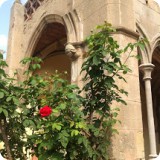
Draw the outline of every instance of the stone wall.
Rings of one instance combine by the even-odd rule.
[[[112,25],[118,29],[117,35],[115,37],[123,47],[130,42],[136,42],[138,33],[142,37],[146,37],[149,41],[144,51],[139,52],[142,56],[141,62],[134,59],[130,60],[129,64],[133,72],[126,76],[128,83],[127,84],[118,84],[120,85],[128,90],[129,95],[126,99],[128,106],[121,106],[121,110],[119,117],[122,123],[117,126],[119,133],[113,140],[112,154],[112,159],[121,160],[134,160],[147,159],[149,154],[145,147],[144,138],[147,131],[144,132],[144,123],[148,124],[142,120],[142,113],[140,92],[139,73],[139,69],[138,67],[140,63],[152,63],[152,55],[155,48],[159,45],[160,19],[160,8],[157,3],[152,0],[78,0],[42,0],[37,8],[32,10],[32,13],[26,16],[26,10],[27,4],[24,6],[17,2],[15,2],[12,8],[12,12],[10,24],[10,29],[7,61],[9,65],[9,73],[12,74],[14,69],[23,69],[18,62],[23,58],[27,56],[32,56],[39,40],[43,30],[47,24],[57,22],[55,23],[60,23],[66,27],[67,43],[71,43],[75,48],[79,55],[78,59],[72,63],[72,68],[77,65],[77,69],[71,70],[71,77],[74,75],[75,82],[81,86],[83,85],[80,81],[79,71],[83,60],[83,54],[85,54],[85,49],[82,42],[85,38],[96,25],[101,24],[105,21],[112,23]],[[138,50],[134,50],[135,54],[137,54]],[[145,116],[143,120],[147,120]]]

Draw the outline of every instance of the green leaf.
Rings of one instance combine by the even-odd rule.
[[[4,76],[5,75],[5,71],[4,70],[0,68],[0,74]]]
[[[69,140],[67,137],[64,136],[60,138],[60,141],[63,147],[66,148],[68,144]]]
[[[74,125],[75,124],[74,121],[71,121],[70,123],[70,127],[71,129]]]
[[[52,129],[55,130],[55,129],[59,131],[62,129],[63,124],[59,123],[53,123],[52,125]]]
[[[81,137],[79,137],[78,140],[78,144],[81,144],[83,142],[83,138]]]
[[[100,62],[97,56],[94,56],[93,59],[93,64],[97,66],[99,63]]]
[[[4,96],[4,92],[0,92],[0,98],[1,100]]]
[[[66,103],[62,103],[57,107],[62,110],[66,109]]]
[[[38,158],[40,160],[47,160],[48,158],[48,154],[44,152],[45,153],[41,154],[40,155]]]
[[[12,97],[7,97],[6,101],[8,102],[12,100]]]
[[[33,120],[29,120],[29,126],[32,128],[36,129],[36,126],[34,121]]]
[[[15,105],[19,105],[19,99],[18,99],[15,97],[12,98]]]
[[[57,125],[56,128],[59,132],[60,131],[62,127],[59,125]]]
[[[52,109],[52,112],[55,113],[59,113],[59,110],[57,109]]]
[[[4,112],[5,117],[8,117],[8,111],[5,109],[3,109],[3,114]]]
[[[71,137],[76,136],[80,133],[79,132],[78,130],[72,130],[71,133]]]
[[[0,109],[0,113],[2,113],[3,109],[1,107]]]
[[[75,93],[70,93],[66,96],[68,96],[68,98],[73,99],[77,98],[76,97]]]
[[[37,81],[34,79],[31,80],[31,85],[33,85],[33,86],[37,84]]]
[[[139,46],[141,50],[144,50],[145,48],[144,44],[140,43],[138,43],[138,47]]]
[[[81,130],[81,128],[85,129],[85,127],[86,127],[84,122],[80,122],[76,123],[76,128],[80,128]]]
[[[23,121],[23,125],[26,127],[29,127],[30,124],[29,119],[28,121],[27,119]]]
[[[57,153],[52,153],[52,154],[49,160],[64,160],[63,156],[65,155],[62,153],[55,152]]]

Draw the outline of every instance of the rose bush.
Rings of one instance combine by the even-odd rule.
[[[134,47],[143,46],[143,40],[133,44],[130,43],[123,49],[119,46],[117,41],[114,40],[112,34],[115,31],[108,22],[103,25],[97,27],[86,40],[86,44],[88,47],[88,52],[82,66],[82,70],[84,73],[84,86],[81,91],[76,85],[70,84],[67,80],[60,78],[60,75],[56,74],[48,76],[47,74],[42,75],[34,74],[36,69],[40,69],[40,64],[42,60],[36,57],[26,58],[20,61],[29,68],[25,72],[25,80],[17,83],[16,74],[11,78],[6,74],[4,69],[7,65],[3,58],[2,54],[0,54],[0,137],[0,141],[3,141],[5,145],[5,149],[3,151],[3,155],[9,160],[13,160],[17,159],[26,160],[28,151],[32,151],[30,154],[37,156],[39,160],[97,160],[101,159],[106,160],[109,158],[109,153],[108,148],[111,143],[111,138],[116,131],[114,126],[117,121],[117,117],[119,108],[114,108],[113,104],[116,102],[126,105],[125,101],[120,97],[124,94],[128,95],[126,91],[122,89],[116,84],[118,79],[119,80],[125,81],[123,74],[127,74],[130,70],[125,63],[130,58]],[[121,57],[128,57],[125,62],[122,61]],[[30,129],[31,133],[27,134],[26,129]],[[23,151],[25,146],[26,152]],[[81,96],[83,91],[83,97]]]
[[[40,108],[39,115],[40,113],[41,117],[45,117],[49,116],[52,112],[52,108],[48,106],[43,106],[45,107]]]

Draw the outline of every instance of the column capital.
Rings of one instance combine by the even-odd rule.
[[[154,65],[150,63],[145,63],[147,64],[142,64],[138,67],[144,72],[144,75],[143,80],[149,80],[147,79],[151,80],[152,78],[151,79],[151,74],[155,66]]]

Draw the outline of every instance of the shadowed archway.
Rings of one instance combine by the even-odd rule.
[[[35,48],[33,51],[32,56],[37,56],[43,59],[43,61],[41,69],[35,73],[43,74],[47,72],[49,74],[55,73],[56,69],[57,70],[61,73],[67,72],[68,73],[66,78],[70,81],[71,79],[71,62],[69,58],[65,53],[65,45],[67,42],[67,38],[65,26],[63,24],[56,22],[54,23],[49,23],[44,26],[39,37],[36,42]]]
[[[154,113],[155,127],[156,137],[157,151],[160,151],[160,47],[158,47],[160,46],[156,47],[153,53],[152,58],[152,64],[156,65],[155,66],[155,67],[152,73],[152,79],[151,81],[152,91],[153,107]]]

